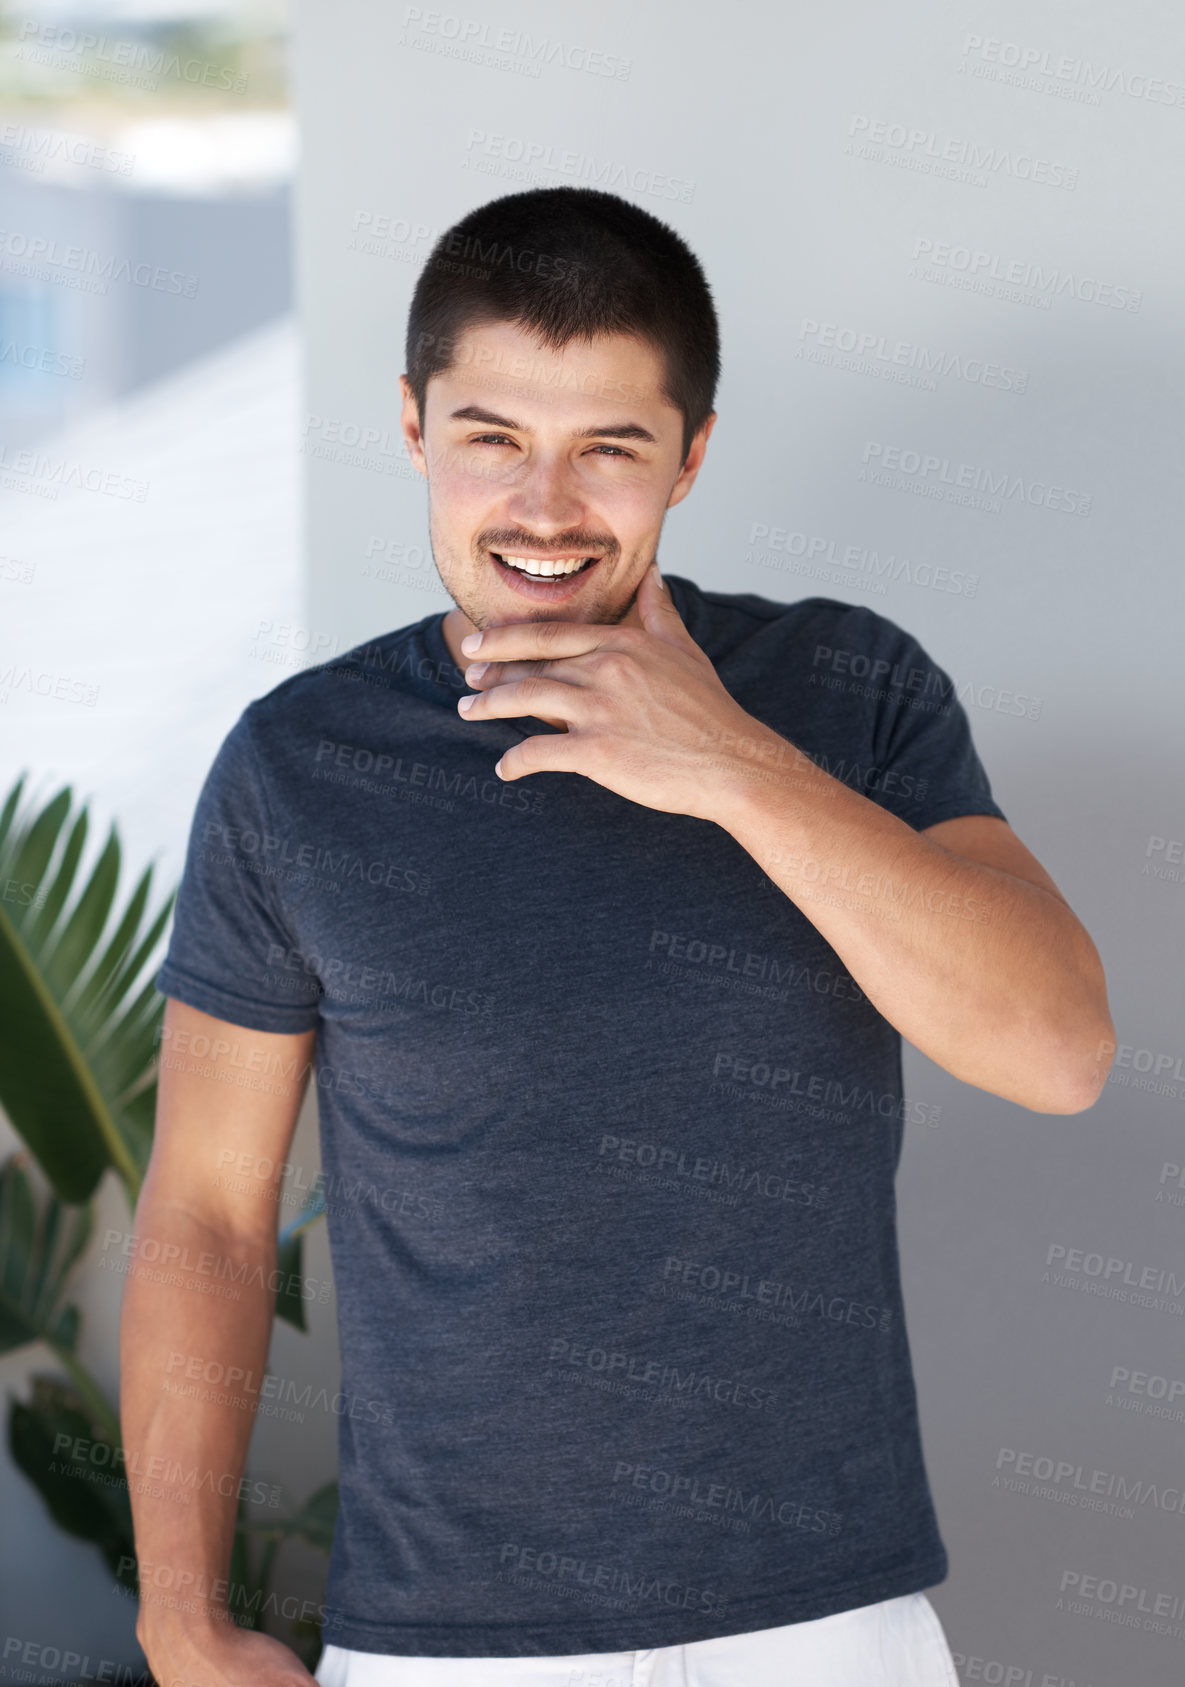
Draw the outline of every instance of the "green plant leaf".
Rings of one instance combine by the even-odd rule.
[[[23,791],[25,776],[22,772],[6,798],[3,809],[0,813],[0,848],[2,848],[10,832],[13,819],[17,811]]]
[[[10,1398],[8,1421],[8,1444],[14,1463],[37,1489],[58,1526],[71,1535],[98,1546],[110,1570],[124,1586],[134,1587],[134,1571],[127,1566],[135,1557],[131,1509],[123,1472],[122,1453],[93,1423],[81,1399],[69,1385],[49,1376],[35,1376],[32,1380],[32,1398],[27,1404]]]
[[[81,889],[74,888],[89,822],[85,805],[71,821],[71,791],[65,787],[37,811],[21,811],[23,775],[7,796],[0,823],[0,973],[0,1106],[30,1149],[61,1200],[78,1204],[89,1198],[106,1169],[114,1166],[134,1204],[150,1153],[156,1058],[165,1003],[150,980],[136,993],[173,908],[173,894],[149,922],[147,912],[153,869],[144,872],[120,912],[118,905],[121,850],[114,825]]]
[[[50,1192],[38,1212],[33,1189],[19,1155],[13,1155],[0,1166],[0,1354],[40,1339],[72,1351],[77,1314],[63,1304],[69,1280],[93,1230],[90,1206],[69,1210]]]

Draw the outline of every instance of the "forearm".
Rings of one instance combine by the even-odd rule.
[[[963,1080],[1039,1111],[1067,1112],[1091,1105],[1106,1073],[1099,1045],[1113,1036],[1101,964],[1091,939],[1070,908],[1050,893],[1001,870],[960,857],[818,768],[801,752],[777,738],[789,753],[718,773],[719,803],[714,816],[818,929],[883,1016],[930,1058]]]
[[[260,1377],[266,1365],[274,1298],[267,1288],[275,1262],[275,1235],[246,1240],[218,1233],[186,1210],[153,1202],[149,1183],[136,1213],[137,1251],[160,1260],[166,1244],[181,1251],[152,1266],[134,1257],[125,1287],[121,1324],[121,1420],[142,1585],[142,1639],[176,1626],[198,1631],[223,1622],[236,1605],[228,1581],[239,1490],[254,1418],[249,1406],[234,1403],[235,1390],[185,1382],[185,1370],[214,1362],[233,1374]],[[153,1599],[154,1565],[175,1589],[188,1589],[192,1609],[181,1614]],[[192,1268],[201,1259],[220,1262],[206,1274]]]

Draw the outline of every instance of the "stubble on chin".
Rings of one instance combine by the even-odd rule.
[[[524,600],[523,614],[515,619],[525,622],[555,618],[581,620],[586,624],[619,625],[627,618],[636,602],[638,586],[636,586],[619,609],[598,606],[594,611],[582,610],[578,617],[571,615],[552,617],[544,604],[529,604]],[[484,631],[495,625],[510,624],[510,616],[495,622],[490,611],[477,603],[475,596],[472,609],[457,594],[441,573],[441,582],[456,606],[477,630]]]

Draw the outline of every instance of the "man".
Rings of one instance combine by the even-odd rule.
[[[901,1035],[960,1079],[1040,1113],[1077,1113],[1098,1098],[1113,1037],[1102,968],[1089,936],[996,805],[949,678],[900,626],[862,606],[706,591],[654,562],[665,512],[691,492],[715,421],[718,327],[701,266],[672,229],[614,195],[566,187],[512,195],[474,211],[439,241],[413,296],[402,394],[407,450],[429,485],[432,553],[455,606],[288,680],[247,708],[222,745],[199,801],[170,950],[157,980],[168,1001],[156,1141],[136,1228],[187,1268],[130,1277],[123,1340],[125,1436],[141,1467],[160,1453],[219,1476],[185,1508],[143,1489],[134,1498],[144,1602],[138,1631],[161,1682],[285,1685],[309,1676],[278,1641],[233,1627],[232,1512],[252,1415],[223,1390],[169,1387],[179,1376],[260,1375],[266,1365],[277,1205],[300,1096],[314,1055],[341,1353],[340,1488],[317,1679],[327,1687],[811,1682],[811,1687],[950,1687],[954,1665],[925,1590],[948,1572],[923,1463],[897,1261],[893,1180],[902,1144]],[[189,1292],[201,1260],[242,1293]]]

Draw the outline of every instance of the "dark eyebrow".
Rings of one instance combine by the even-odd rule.
[[[601,426],[588,427],[573,432],[572,438],[600,438],[631,439],[654,444],[659,443],[652,433],[638,424],[630,422],[622,422]],[[452,411],[449,420],[465,420],[514,431],[530,434],[535,430],[500,416],[479,406],[471,405]]]

